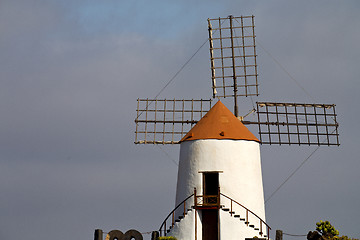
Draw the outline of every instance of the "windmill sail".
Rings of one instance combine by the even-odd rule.
[[[258,90],[256,52],[254,25],[254,16],[246,16],[236,17],[231,16],[224,18],[208,19],[208,23],[210,50],[210,56],[212,79],[213,96],[223,97],[246,96],[258,96]]]
[[[210,49],[210,56],[212,79],[213,97],[234,97],[234,115],[238,117],[238,96],[258,96],[258,90],[256,53],[254,16],[248,16],[234,17],[230,15],[226,18],[208,19],[208,25]]]
[[[233,98],[234,108],[234,115],[246,125],[258,125],[259,137],[262,144],[296,145],[339,145],[338,123],[336,119],[335,105],[327,104],[258,102],[255,111],[258,119],[254,121],[245,121],[238,113],[238,97],[258,96],[257,61],[254,26],[254,16],[245,16],[237,17],[229,16],[225,18],[208,19],[209,36],[213,97]],[[135,144],[177,144],[180,140],[211,108],[211,100],[184,100],[174,99],[170,100],[148,99],[138,99],[135,138]]]
[[[198,100],[192,99],[191,100],[185,99],[138,99],[137,110],[137,116],[135,120],[136,125],[135,138],[135,144],[177,144],[180,140],[192,127],[195,124],[211,109],[212,99],[206,100],[202,99]]]
[[[259,131],[259,137],[262,144],[286,144],[290,145],[294,144],[301,145],[339,145],[338,123],[336,119],[335,105],[325,104],[312,104],[290,103],[257,102],[257,121],[253,122],[243,121],[244,124],[254,124],[258,125]]]

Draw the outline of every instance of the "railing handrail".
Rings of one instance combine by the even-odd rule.
[[[263,220],[256,214],[252,211],[243,205],[239,203],[235,200],[234,200],[231,198],[222,193],[219,194],[225,197],[234,202],[243,208],[247,210],[246,211],[250,212],[251,213],[256,217],[270,229],[272,228]]]
[[[165,219],[161,225],[159,229],[160,234],[161,232],[162,227],[166,224],[166,222],[171,215],[183,204],[190,198],[195,195],[193,194],[192,194],[189,196],[175,207],[169,214]]]
[[[194,201],[195,208],[196,210],[197,201],[195,201],[198,197],[203,198],[209,196],[213,197],[217,196],[219,198],[217,204],[220,204],[220,196],[222,196],[230,200],[231,206],[231,213],[232,211],[232,202],[236,203],[238,205],[246,210],[246,219],[247,225],[249,222],[248,216],[248,212],[249,212],[258,219],[260,220],[260,231],[262,235],[262,224],[264,224],[267,228],[267,237],[269,240],[269,230],[271,230],[271,227],[255,213],[243,205],[229,197],[219,191],[218,195],[197,195],[196,193],[196,189],[194,189],[194,193],[189,196],[186,198],[180,203],[170,212],[162,223],[159,229],[160,235],[162,235],[162,229],[164,226],[164,234],[166,237],[166,223],[171,215],[172,217],[173,215],[173,220],[172,225],[173,227],[174,221],[174,216],[175,212],[178,208],[184,204],[184,215],[186,214],[185,211],[185,205],[187,200],[194,196],[195,202]]]

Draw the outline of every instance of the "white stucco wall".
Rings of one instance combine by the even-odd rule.
[[[202,230],[202,225],[200,220],[199,212],[193,209],[192,211],[188,211],[187,214],[180,222],[176,223],[169,233],[168,232],[167,236],[174,236],[179,240],[183,239],[190,240],[194,240],[195,238],[195,213],[197,216],[197,238],[198,240],[202,239],[201,238]],[[200,239],[199,239],[199,235],[200,235]]]
[[[265,214],[263,190],[259,143],[254,141],[238,140],[222,140],[211,139],[207,140],[202,140],[186,141],[181,143],[176,198],[176,205],[192,194],[195,186],[198,194],[202,194],[202,174],[198,171],[222,171],[219,175],[219,184],[221,192],[240,203],[255,213],[265,221]],[[240,226],[245,224],[238,219],[234,219],[230,214],[220,210],[220,235],[222,239],[229,231],[233,237],[235,233],[240,236],[244,236],[245,230]],[[194,225],[190,224],[180,228],[173,234],[180,240],[184,239],[182,231],[187,232],[194,232]],[[230,209],[230,202],[221,197],[221,203]],[[244,211],[240,208],[236,210],[236,214],[244,215]],[[201,240],[201,228],[198,236],[198,240]],[[251,235],[246,234],[246,237],[252,237],[256,235]],[[255,225],[259,225],[258,220],[256,220]],[[250,229],[252,234],[254,229]]]

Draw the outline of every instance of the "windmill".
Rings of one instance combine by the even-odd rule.
[[[211,99],[138,99],[135,138],[135,144],[180,144],[180,155],[175,207],[161,225],[159,231],[160,235],[171,235],[179,239],[216,240],[223,238],[234,238],[241,239],[255,237],[269,238],[270,226],[266,223],[260,157],[260,144],[293,145],[339,145],[338,124],[336,120],[335,105],[329,104],[288,103],[280,102],[256,102],[256,106],[248,115],[240,116],[238,102],[241,97],[257,97],[259,93],[254,16],[246,16],[236,17],[231,16],[224,18],[208,19],[212,92],[212,98],[227,98],[233,100],[233,114],[220,100],[213,106]],[[252,134],[244,125],[255,125],[258,129],[258,137]],[[246,117],[253,112],[257,119],[253,121],[245,121]]]

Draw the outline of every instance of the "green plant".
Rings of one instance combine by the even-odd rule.
[[[360,240],[358,239],[350,238],[347,236],[339,236],[341,237],[336,236],[332,239],[335,240]]]
[[[310,231],[308,235],[308,239],[329,240],[358,240],[360,239],[350,238],[347,236],[337,236],[339,235],[339,231],[335,229],[335,227],[331,225],[329,221],[324,221],[320,220],[317,224],[316,222],[316,231],[322,235],[320,238],[318,237],[313,238],[314,235],[310,233],[316,233],[315,231],[313,232]],[[310,239],[309,237],[310,234]]]
[[[339,235],[339,231],[335,229],[335,227],[331,225],[329,221],[324,221],[320,220],[320,222],[316,223],[316,230],[324,236],[329,237],[334,237]]]
[[[158,240],[177,240],[177,238],[172,236],[164,236],[162,237],[158,237]]]

